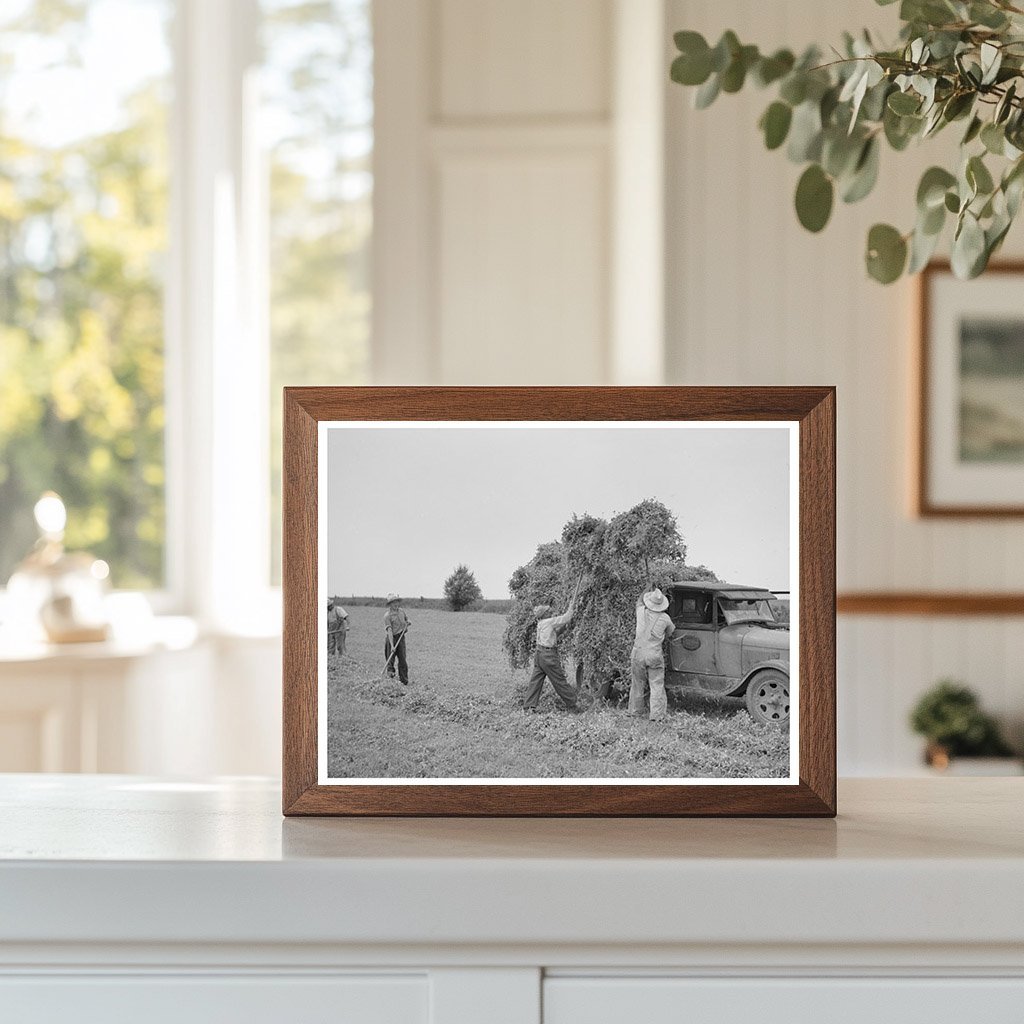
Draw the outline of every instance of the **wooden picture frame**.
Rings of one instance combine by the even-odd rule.
[[[981,278],[963,283],[953,277],[949,261],[934,261],[923,270],[917,281],[917,334],[915,352],[916,403],[912,505],[914,513],[922,518],[1010,518],[1024,516],[1024,460],[1013,466],[994,467],[979,457],[977,465],[955,466],[953,429],[955,393],[952,379],[957,352],[952,351],[948,321],[951,311],[978,316],[984,313],[996,289],[1006,289],[1005,311],[991,313],[994,320],[1019,304],[1019,299],[1007,286],[1007,277],[1017,277],[1016,289],[1024,285],[1024,261],[1001,261],[991,263]],[[999,481],[992,481],[993,472],[1007,480],[1012,476],[1017,497],[983,500],[987,489],[999,488]],[[965,428],[961,415],[959,426],[962,447]],[[1013,311],[1013,317],[1024,326],[1024,315]]]
[[[468,388],[422,387],[286,388],[284,395],[283,597],[284,605],[283,714],[283,812],[287,815],[411,816],[832,816],[836,814],[835,633],[835,391],[832,387]],[[397,424],[502,421],[519,425],[582,424],[687,425],[790,425],[798,472],[791,490],[798,510],[792,536],[798,537],[798,710],[799,732],[793,762],[797,767],[785,782],[757,785],[739,781],[729,785],[576,783],[510,784],[499,781],[470,785],[447,779],[430,785],[322,783],[319,773],[318,643],[322,636],[318,558],[318,481],[320,424],[346,421]]]

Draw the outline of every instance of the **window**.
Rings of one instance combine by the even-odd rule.
[[[746,622],[762,622],[775,623],[775,618],[768,598],[723,598],[719,598],[719,607],[726,623],[731,624]]]
[[[709,595],[684,596],[680,595],[676,598],[677,604],[672,616],[677,622],[692,624],[705,624],[710,623],[711,619],[710,613],[711,599]]]
[[[270,385],[271,569],[276,583],[280,565],[281,449],[281,390],[284,385],[365,383],[368,376],[370,319],[370,255],[372,184],[372,46],[370,0],[263,0],[262,128],[269,165],[269,381]]]
[[[366,382],[369,360],[373,45],[370,0],[80,0],[7,0],[0,12],[0,585],[36,539],[31,509],[43,490],[58,490],[68,506],[67,544],[106,559],[115,587],[171,591],[161,602],[224,624],[226,607],[253,621],[251,596],[276,580],[280,556],[280,391],[287,384]]]
[[[36,538],[31,508],[45,489],[58,490],[69,508],[68,545],[92,551],[109,563],[115,586],[155,589],[165,580],[163,268],[168,238],[168,124],[171,85],[170,0],[85,0],[72,4],[32,0],[7,0],[0,15],[0,517],[0,586]]]

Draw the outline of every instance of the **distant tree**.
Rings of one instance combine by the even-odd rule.
[[[445,597],[453,611],[461,611],[478,601],[482,600],[482,592],[473,574],[466,565],[460,563],[445,582],[444,589]]]

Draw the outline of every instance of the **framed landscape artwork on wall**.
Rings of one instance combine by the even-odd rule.
[[[919,312],[919,390],[916,491],[916,511],[923,516],[1024,516],[1024,264],[991,264],[982,277],[968,281],[957,280],[946,263],[932,264],[921,274]]]
[[[831,815],[835,813],[834,391],[829,388],[292,388],[285,391],[284,602],[284,813],[290,814],[409,815]]]

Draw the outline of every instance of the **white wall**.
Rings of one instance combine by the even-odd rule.
[[[607,379],[612,358],[612,251],[615,207],[612,174],[616,96],[613,53],[614,5],[609,0],[380,0],[375,6],[376,78],[374,377],[387,383],[520,384],[599,383]],[[659,9],[648,0],[631,0],[637,9]],[[660,19],[650,37],[657,48]]]
[[[1024,523],[1017,521],[921,521],[909,513],[913,285],[906,281],[885,289],[866,278],[861,257],[868,226],[883,219],[910,228],[918,176],[930,163],[943,160],[951,140],[939,139],[903,154],[884,152],[879,191],[855,207],[838,204],[831,224],[818,237],[806,233],[796,222],[791,197],[800,170],[780,152],[765,152],[755,123],[771,97],[758,89],[719,98],[708,111],[692,110],[692,90],[667,86],[667,360],[672,384],[836,384],[839,398],[838,525],[839,590],[1021,590],[1024,576]],[[1007,717],[1018,739],[1024,730],[1024,619],[942,619],[842,617],[839,624],[839,717],[840,771],[847,774],[895,774],[915,767],[921,745],[906,729],[907,712],[922,690],[944,675],[963,679],[978,690],[989,707]],[[836,42],[843,28],[884,26],[878,38],[894,38],[895,8],[878,9],[868,0],[776,0],[771,5],[753,0],[668,0],[668,29],[693,28],[716,40],[725,27],[765,48]],[[1008,240],[1006,254],[1020,255],[1024,247],[1019,229]]]

